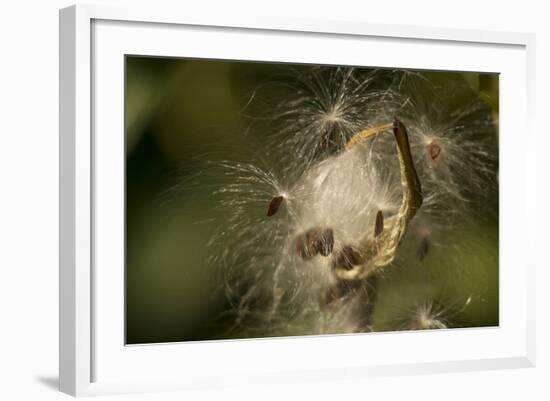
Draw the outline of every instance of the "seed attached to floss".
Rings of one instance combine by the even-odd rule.
[[[335,284],[327,289],[325,293],[324,299],[322,299],[322,306],[327,306],[340,299],[344,297],[345,294],[343,294],[339,285]]]
[[[382,210],[379,210],[376,215],[375,226],[374,234],[376,238],[377,237],[383,232],[384,226],[384,218]]]
[[[334,284],[327,289],[325,295],[323,300],[322,298],[322,305],[327,306],[337,301],[345,301],[351,297],[356,294],[360,283],[355,282],[345,281],[340,280]]]
[[[328,228],[323,231],[318,239],[317,244],[317,248],[320,254],[326,257],[332,253],[334,245],[334,235],[332,229]]]
[[[441,147],[437,144],[433,142],[432,142],[428,145],[427,146],[427,150],[432,161],[435,161],[439,156],[441,152]]]
[[[350,245],[346,245],[334,255],[332,262],[332,268],[343,268],[346,270],[352,270],[354,266],[361,264],[361,255],[359,251],[354,247]]]
[[[302,259],[307,260],[311,259],[315,254],[316,253],[314,249],[313,248],[312,244],[309,243],[307,236],[305,233],[299,235],[296,239],[296,251],[297,253]]]
[[[429,249],[429,241],[427,236],[423,236],[419,244],[417,251],[417,256],[421,262],[427,256]]]
[[[285,197],[281,195],[275,197],[270,201],[267,212],[267,216],[270,217],[276,214],[278,211],[285,198],[283,198]]]
[[[322,151],[329,152],[333,151],[336,145],[335,140],[336,128],[335,124],[329,124],[324,127],[321,135],[321,139],[320,146]]]
[[[329,228],[323,229],[315,227],[298,236],[296,240],[296,250],[299,256],[306,260],[310,259],[318,254],[325,256],[328,256],[332,253],[334,245],[334,239],[333,230]]]

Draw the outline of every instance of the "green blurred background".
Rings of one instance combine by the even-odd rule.
[[[197,184],[194,179],[204,168],[204,160],[216,161],[227,158],[228,153],[238,154],[241,160],[254,152],[249,143],[261,146],[266,143],[266,136],[249,118],[247,105],[256,89],[272,81],[284,79],[287,66],[275,64],[127,56],[125,94],[126,185],[126,342],[132,344],[228,338],[227,330],[233,323],[225,312],[229,308],[218,283],[219,271],[207,264],[208,252],[207,244],[219,222],[227,218],[215,206],[211,187]],[[498,324],[498,212],[498,193],[484,207],[477,210],[479,224],[472,228],[457,230],[447,241],[469,250],[450,257],[435,250],[424,262],[420,270],[414,266],[392,270],[383,282],[374,318],[375,329],[389,329],[404,305],[409,305],[416,299],[439,297],[441,293],[459,304],[473,294],[470,305],[456,317],[458,326],[485,326]],[[498,77],[494,75],[427,73],[434,80],[462,80],[483,97],[494,112],[498,114]],[[438,291],[425,285],[425,277],[437,284]],[[297,72],[307,70],[311,66],[292,66]],[[223,183],[223,175],[217,180]]]

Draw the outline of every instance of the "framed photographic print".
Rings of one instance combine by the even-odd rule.
[[[250,382],[276,382],[529,366],[534,363],[532,226],[534,222],[534,135],[531,131],[534,41],[531,35],[330,22],[254,18],[234,20],[139,9],[114,9],[101,6],[73,6],[60,12],[60,244],[60,388],[73,395],[215,387]]]

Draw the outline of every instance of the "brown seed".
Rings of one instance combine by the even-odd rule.
[[[309,241],[307,233],[303,233],[298,236],[296,240],[296,251],[299,256],[305,260],[309,260],[310,259],[317,254],[318,251],[316,249]]]
[[[334,244],[334,235],[332,229],[328,228],[321,232],[317,239],[315,244],[316,248],[320,254],[324,256],[328,256],[332,253]]]
[[[441,152],[441,147],[437,144],[433,142],[431,142],[427,147],[428,152],[432,160],[435,161],[439,156]]]
[[[296,244],[297,248],[297,252],[303,259],[307,260],[318,254],[320,250],[320,246],[321,240],[320,238],[321,232],[318,228],[313,228],[298,236]]]
[[[327,306],[336,301],[344,301],[349,298],[356,294],[359,288],[356,282],[344,281],[340,280],[334,284],[327,289],[323,300],[323,306]]]
[[[328,256],[332,253],[334,245],[334,239],[333,230],[329,228],[325,229],[321,229],[315,226],[297,237],[296,242],[296,249],[299,256],[306,260],[311,258],[319,253],[324,256]]]
[[[322,299],[322,306],[326,306],[341,298],[342,298],[341,290],[337,283],[327,289],[325,293],[324,299]]]
[[[325,152],[329,151],[329,152],[334,150],[336,144],[335,141],[336,132],[336,128],[335,124],[331,123],[324,127],[321,136],[320,146],[321,150]]]
[[[319,252],[320,240],[320,230],[317,228],[312,228],[307,231],[305,235],[306,237],[307,244],[309,251],[312,256],[317,255]]]
[[[354,247],[349,245],[345,245],[342,249],[335,253],[333,258],[332,263],[333,268],[343,268],[347,270],[352,270],[355,265],[359,265],[362,259],[359,251]]]
[[[270,217],[276,214],[285,198],[281,195],[282,196],[277,196],[272,199],[269,204],[267,212],[267,216]]]
[[[423,236],[421,240],[418,247],[417,252],[417,256],[421,262],[427,255],[429,250],[429,241],[427,236]]]
[[[375,226],[374,234],[376,238],[377,237],[381,234],[384,228],[384,218],[382,210],[379,210],[376,215]]]

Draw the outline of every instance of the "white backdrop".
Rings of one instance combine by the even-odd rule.
[[[55,400],[69,397],[57,392],[57,342],[58,182],[58,20],[57,9],[69,5],[72,1],[50,0],[29,0],[18,2],[12,1],[1,2],[0,45],[2,57],[0,64],[0,177],[3,189],[0,199],[0,399]],[[543,1],[502,2],[461,0],[456,2],[395,0],[385,2],[339,0],[335,2],[279,0],[248,5],[243,1],[200,1],[157,1],[156,7],[177,4],[192,11],[197,8],[221,14],[249,12],[260,7],[263,14],[344,20],[362,19],[375,23],[389,23],[496,30],[533,32],[537,34],[537,104],[539,149],[550,145],[548,127],[545,120],[550,102],[546,98],[549,89],[550,53],[550,29]],[[537,273],[537,339],[538,367],[533,369],[373,379],[356,382],[347,381],[308,384],[274,388],[242,388],[226,390],[223,395],[217,391],[187,394],[188,399],[227,399],[307,400],[386,399],[458,400],[473,399],[549,399],[550,393],[547,383],[550,376],[550,352],[547,340],[550,336],[550,291],[546,288],[550,282],[550,267],[543,252],[550,235],[541,228],[550,226],[550,217],[540,216],[538,233],[540,261]],[[549,203],[550,159],[540,157],[538,161],[539,186],[539,210]],[[183,399],[184,393],[120,396],[106,399],[156,400]],[[97,3],[123,4],[133,2],[129,0],[97,1]]]

